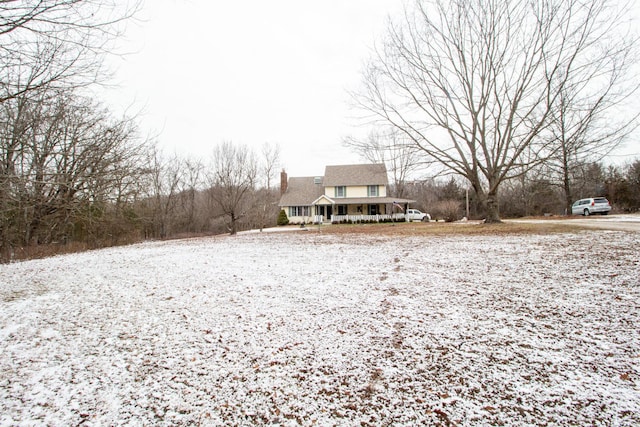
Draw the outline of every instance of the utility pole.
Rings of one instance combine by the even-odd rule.
[[[469,189],[467,186],[466,191],[466,215],[467,221],[469,218]]]

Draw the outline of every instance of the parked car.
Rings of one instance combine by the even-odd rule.
[[[611,206],[609,202],[606,198],[602,197],[598,197],[594,198],[588,198],[579,200],[575,202],[572,206],[572,215],[582,215],[587,216],[598,213],[598,214],[607,215],[610,210],[611,212]]]
[[[407,209],[406,215],[407,214],[408,221],[422,221],[426,222],[430,221],[431,217],[428,213],[424,213],[419,210],[415,209]]]

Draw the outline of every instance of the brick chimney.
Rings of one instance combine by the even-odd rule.
[[[281,180],[280,185],[281,195],[285,193],[287,189],[288,185],[288,177],[286,171],[285,173],[285,169],[282,169],[281,174]]]

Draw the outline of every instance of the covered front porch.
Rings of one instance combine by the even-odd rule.
[[[325,194],[314,201],[313,204],[315,214],[313,223],[357,223],[380,222],[407,221],[406,213],[410,203],[416,202],[414,200],[398,199],[386,197],[346,198],[329,198]]]

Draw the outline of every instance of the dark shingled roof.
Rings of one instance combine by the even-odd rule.
[[[318,184],[316,182],[316,177],[290,177],[288,180],[288,184],[286,192],[281,197],[279,206],[308,206],[319,197],[324,194],[324,185],[321,176]]]
[[[324,186],[330,187],[337,186],[352,186],[375,185],[388,185],[388,180],[386,168],[384,164],[360,164],[358,165],[344,165],[326,166],[324,178]]]

